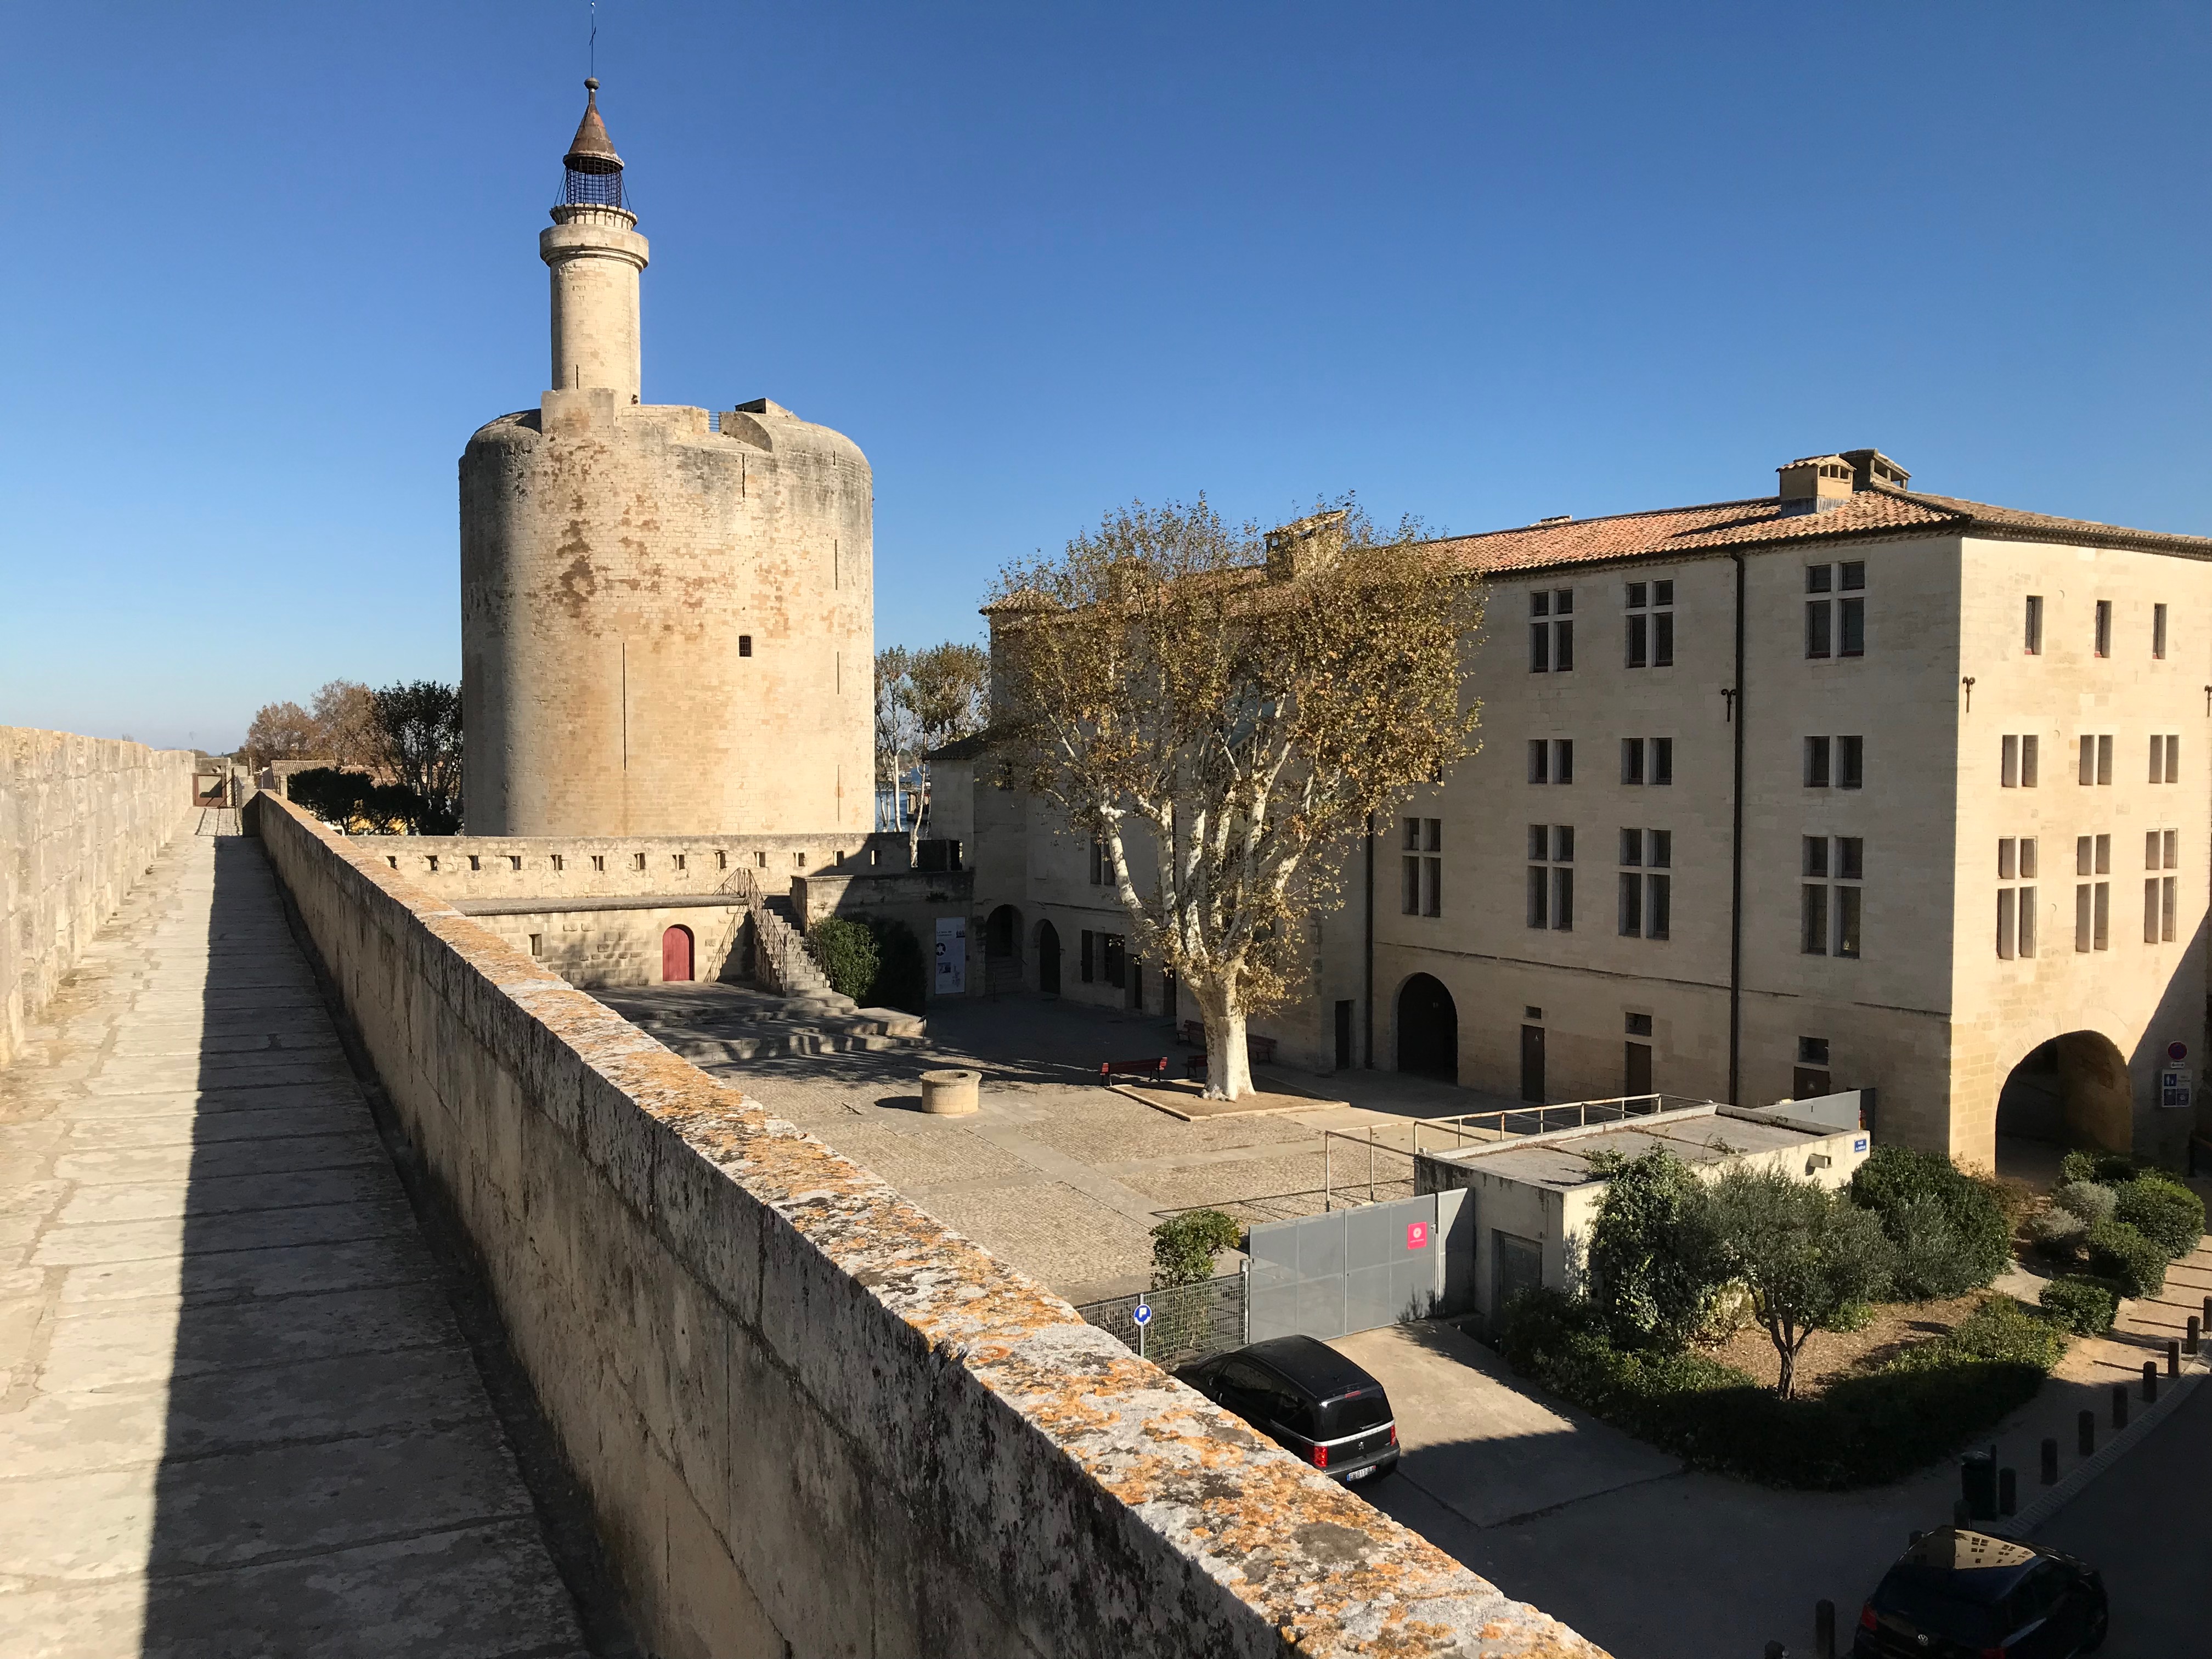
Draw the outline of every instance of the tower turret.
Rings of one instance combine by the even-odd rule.
[[[555,224],[540,234],[540,255],[551,270],[551,389],[612,391],[621,401],[639,402],[641,393],[639,276],[648,262],[648,240],[635,232],[636,216],[623,204],[623,163],[614,149],[596,103],[597,80],[586,79],[587,105],[564,163],[563,203],[550,210]]]

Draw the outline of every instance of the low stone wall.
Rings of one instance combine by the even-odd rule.
[[[530,955],[574,986],[585,988],[643,986],[663,983],[663,934],[672,925],[685,927],[693,935],[693,981],[738,980],[746,963],[731,961],[732,949],[741,942],[746,912],[743,905],[697,903],[635,908],[625,907],[573,910],[530,910],[503,906],[495,912],[480,911],[465,902],[460,907],[488,932]]]
[[[187,750],[157,750],[136,743],[25,728],[0,727],[0,1066],[21,1050],[27,1026],[156,854],[191,815],[196,756]]]
[[[398,874],[448,901],[592,898],[732,890],[745,873],[764,894],[782,895],[795,877],[815,872],[906,867],[908,849],[902,836],[825,832],[815,835],[580,837],[376,836],[343,838],[374,850]]]
[[[289,805],[262,795],[251,817],[361,1030],[399,1119],[470,1231],[520,1357],[586,1491],[646,1638],[661,1655],[1079,1656],[1201,1655],[1593,1656],[1596,1649],[1465,1570],[1079,1320],[1071,1309],[900,1200],[885,1184],[690,1065],[390,870],[374,849],[324,834]]]

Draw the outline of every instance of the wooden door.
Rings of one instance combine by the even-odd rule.
[[[1546,1100],[1545,1055],[1545,1027],[1525,1024],[1521,1029],[1521,1098],[1527,1103],[1541,1103]]]
[[[662,942],[662,978],[665,982],[690,981],[693,977],[693,938],[690,929],[681,926],[671,926],[665,931]]]
[[[1653,1092],[1652,1048],[1650,1044],[1631,1041],[1625,1044],[1625,1079],[1624,1095],[1631,1097],[1648,1095]]]

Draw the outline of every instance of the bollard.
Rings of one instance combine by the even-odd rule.
[[[2203,1328],[2199,1317],[2192,1315],[2187,1321],[2184,1351],[2191,1357],[2198,1353]]]
[[[2058,1479],[2058,1443],[2056,1438],[2045,1438],[2041,1443],[2040,1483],[2045,1486],[2056,1485]]]
[[[1998,1479],[1998,1509],[2000,1515],[2008,1516],[2017,1513],[2017,1489],[2016,1471],[2010,1468],[2000,1469]]]
[[[2083,1410],[2077,1414],[2077,1449],[2080,1455],[2085,1458],[2094,1455],[2095,1446],[2095,1419],[2094,1411]]]
[[[2212,1332],[2212,1295],[2208,1295],[2203,1300],[2203,1329]]]
[[[2166,1375],[2170,1378],[2178,1378],[2179,1372],[2180,1345],[2178,1340],[2169,1339],[2166,1346]]]
[[[2142,1386],[2142,1398],[2146,1403],[2154,1403],[2158,1396],[2158,1377],[2155,1362],[2147,1361],[2143,1363]]]
[[[1833,1601],[1823,1599],[1816,1602],[1815,1612],[1814,1659],[1837,1659],[1836,1646],[1836,1610]]]
[[[2129,1399],[2125,1385],[2114,1384],[2112,1390],[2112,1409],[2113,1427],[2117,1430],[2123,1430],[2127,1426],[2129,1419]]]

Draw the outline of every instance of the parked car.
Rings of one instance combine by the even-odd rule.
[[[1177,1376],[1340,1483],[1357,1483],[1380,1477],[1395,1467],[1401,1455],[1393,1411],[1382,1384],[1358,1365],[1312,1337],[1297,1335],[1271,1339],[1181,1369]]]
[[[2091,1652],[2105,1642],[2109,1619],[2107,1594],[2100,1572],[2082,1561],[2041,1547],[1953,1526],[1921,1535],[1893,1566],[1863,1608],[1853,1650],[1854,1659],[2063,1659]]]

